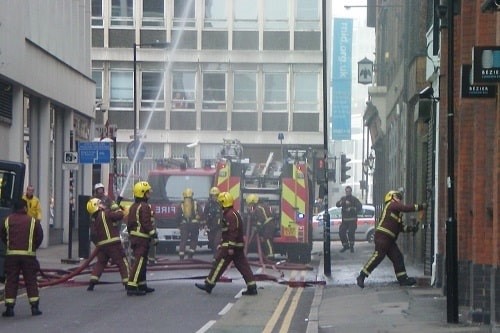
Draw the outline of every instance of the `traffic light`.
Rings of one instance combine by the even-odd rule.
[[[347,158],[345,154],[341,154],[341,172],[340,179],[341,183],[345,183],[347,179],[349,179],[351,176],[346,173],[352,168],[349,166],[347,166],[347,162],[348,163],[352,160],[348,158]]]
[[[320,158],[316,158],[315,161],[315,172],[316,180],[318,184],[324,183],[326,181],[325,166],[324,159]]]

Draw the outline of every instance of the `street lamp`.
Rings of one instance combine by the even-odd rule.
[[[280,146],[281,150],[282,160],[284,163],[284,153],[282,143],[284,139],[284,134],[280,132],[278,135],[278,140],[280,140]]]

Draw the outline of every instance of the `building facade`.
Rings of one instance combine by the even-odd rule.
[[[76,150],[75,140],[89,140],[94,113],[95,87],[91,77],[90,41],[90,0],[68,1],[61,0],[39,1],[20,0],[0,2],[0,138],[3,143],[0,147],[0,159],[27,163],[25,186],[32,183],[41,202],[43,215],[42,224],[46,236],[43,245],[68,241],[68,232],[76,196],[90,190],[90,184],[85,188],[83,179],[91,174],[91,167],[82,167],[74,172],[63,169],[65,151]]]
[[[464,316],[461,320],[471,319],[498,327],[500,321],[499,264],[500,215],[499,208],[499,116],[498,79],[485,82],[470,74],[471,68],[485,65],[479,57],[473,58],[473,49],[484,47],[490,51],[500,46],[500,7],[493,1],[374,1],[368,0],[368,23],[375,27],[377,37],[376,56],[376,86],[369,89],[370,101],[364,116],[376,154],[374,177],[374,201],[382,203],[384,194],[391,189],[404,188],[406,202],[426,202],[430,205],[422,224],[423,230],[414,237],[408,235],[399,240],[408,260],[422,265],[422,274],[429,276],[432,285],[442,288],[448,298],[448,316],[454,317],[453,309],[456,304],[465,314],[474,313],[474,316]],[[416,217],[409,216],[406,222],[414,224]],[[497,64],[488,67],[493,74]],[[450,22],[447,15],[450,11],[454,14]],[[451,3],[453,7],[452,11],[446,6]]]
[[[127,154],[127,148],[136,134],[144,146],[144,158],[136,166],[134,177],[145,178],[157,160],[181,159],[186,155],[193,165],[201,166],[217,158],[223,139],[238,139],[244,145],[244,154],[253,161],[265,162],[270,151],[279,157],[281,149],[290,146],[321,148],[323,144],[322,36],[321,1],[299,0],[253,1],[205,0],[109,1],[93,0],[92,5],[92,76],[97,85],[96,99],[104,112],[97,114],[96,123],[116,125],[117,172],[120,176],[126,174],[132,163]],[[119,188],[126,185],[122,176],[118,180]],[[278,140],[278,133],[283,133],[284,139]]]

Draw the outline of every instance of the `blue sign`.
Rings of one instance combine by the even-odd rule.
[[[130,161],[134,162],[135,158],[135,162],[139,162],[143,160],[145,156],[146,152],[146,148],[145,145],[138,140],[135,140],[130,142],[127,146],[127,157],[128,157]]]
[[[111,147],[110,142],[78,142],[78,148],[79,164],[105,164],[110,163],[110,153]]]
[[[352,73],[352,39],[353,23],[351,18],[334,18],[334,24],[332,62],[332,100],[331,104],[332,140],[351,140],[351,95]]]

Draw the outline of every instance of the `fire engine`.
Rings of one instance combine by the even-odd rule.
[[[178,228],[179,223],[176,219],[176,214],[178,207],[182,201],[182,192],[187,188],[193,189],[193,197],[197,204],[203,207],[209,197],[209,190],[213,186],[216,170],[210,166],[202,168],[195,168],[189,167],[189,162],[186,160],[179,164],[166,163],[163,161],[158,164],[157,168],[150,171],[148,175],[148,182],[152,186],[153,190],[148,202],[153,207],[159,243],[158,246],[160,250],[165,249],[167,253],[174,253],[180,241],[180,232]],[[201,230],[199,235],[198,244],[200,246],[208,245],[208,239],[205,231]]]
[[[247,195],[257,194],[261,201],[272,207],[276,217],[276,234],[274,238],[274,248],[275,252],[286,255],[289,262],[306,263],[310,262],[312,246],[312,219],[314,203],[314,184],[313,151],[309,149],[288,149],[282,161],[275,161],[274,154],[270,153],[265,163],[256,163],[243,158],[243,151],[241,143],[237,140],[224,140],[223,148],[216,166],[215,185],[222,191],[230,192],[235,199],[234,207],[245,216]]]

